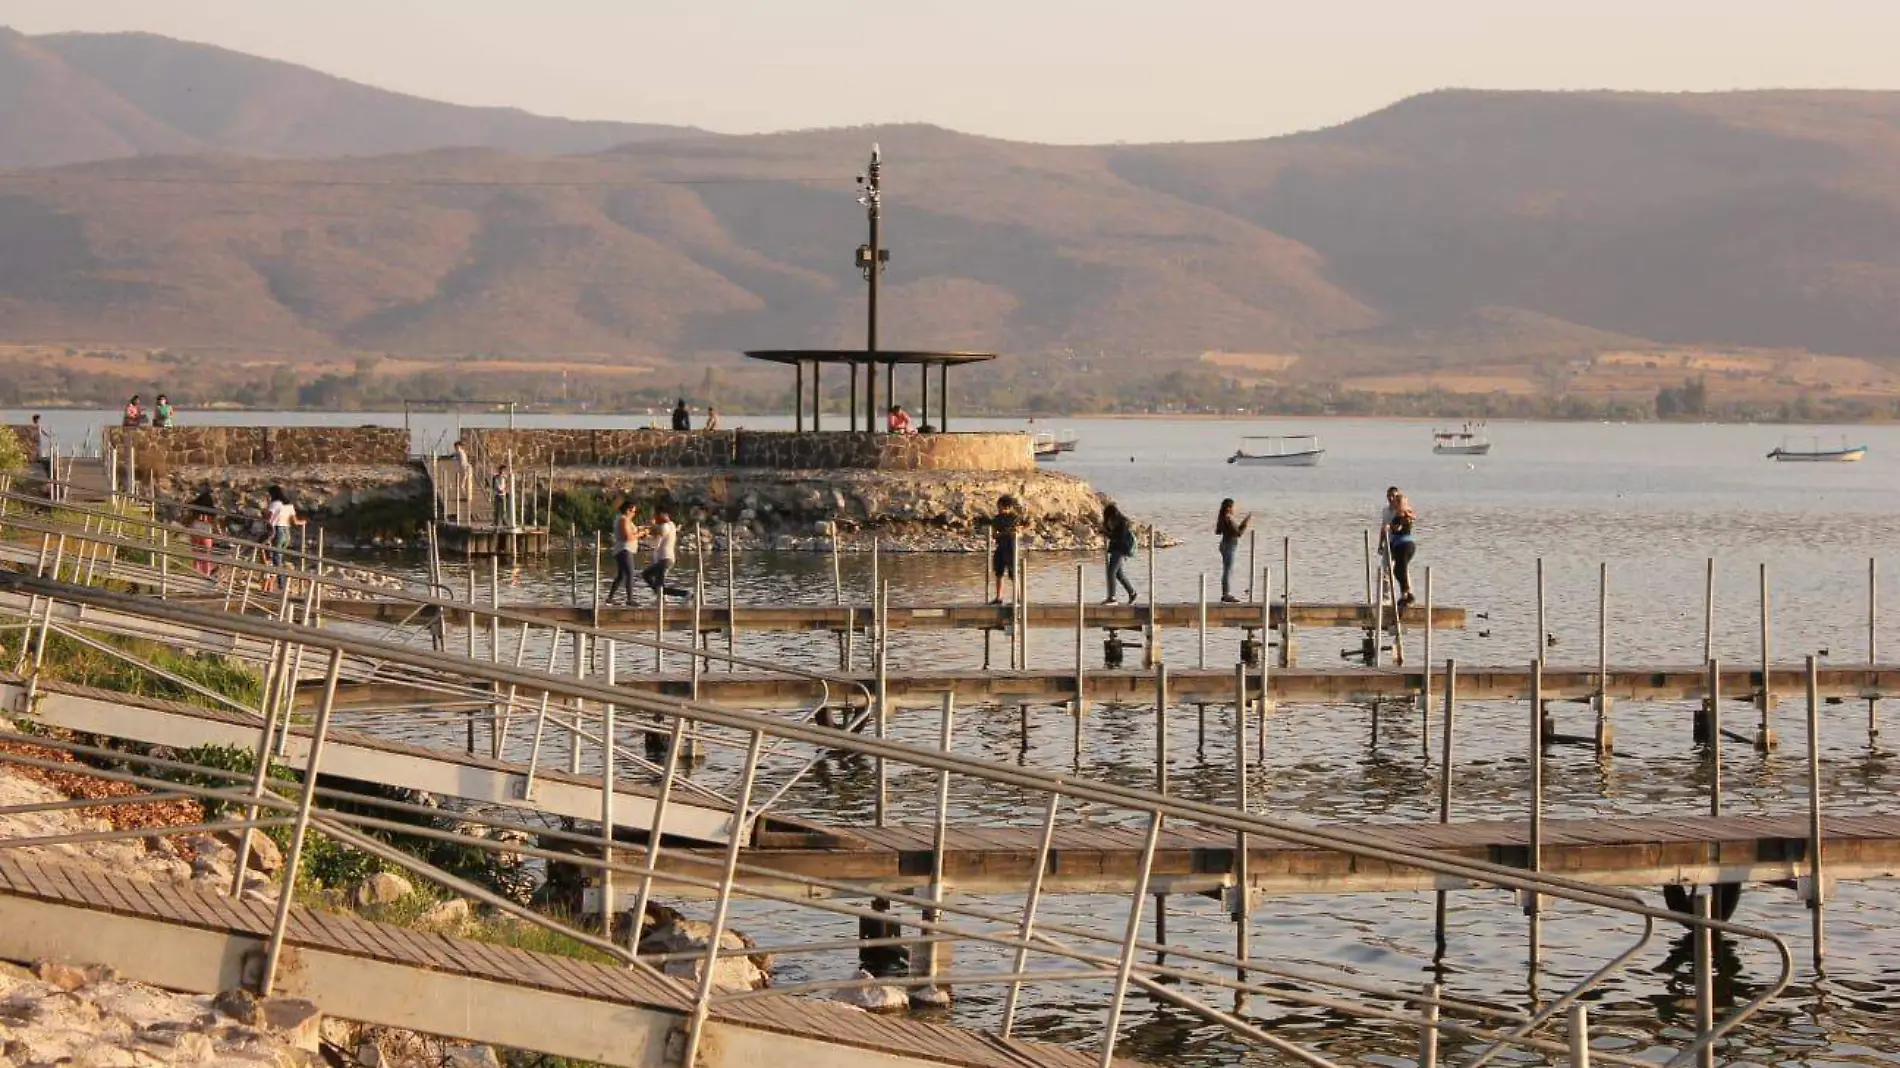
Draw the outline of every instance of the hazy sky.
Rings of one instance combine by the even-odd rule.
[[[915,120],[1003,137],[1049,141],[1198,140],[1253,137],[1337,123],[1410,94],[1439,87],[1701,90],[1773,87],[1900,88],[1900,0],[1159,0],[396,0],[0,0],[0,22],[27,32],[147,30],[301,63],[378,86],[461,103],[512,105],[558,115],[688,124],[739,132]]]

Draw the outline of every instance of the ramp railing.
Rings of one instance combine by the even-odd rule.
[[[243,800],[246,826],[290,819],[291,871],[311,829],[499,908],[510,908],[462,878],[432,868],[374,835],[405,834],[576,866],[593,873],[597,934],[575,932],[633,966],[677,973],[691,996],[683,1063],[692,1063],[711,1014],[739,1002],[873,988],[942,992],[986,985],[1001,991],[1001,1016],[972,1018],[972,1024],[1006,1039],[1020,1030],[1024,996],[1064,1001],[1105,999],[1105,1019],[1091,1044],[1102,1065],[1112,1064],[1135,998],[1165,1002],[1219,1029],[1226,1041],[1321,1066],[1338,1060],[1274,1030],[1269,1012],[1303,1008],[1343,1015],[1418,1041],[1421,1060],[1436,1060],[1440,1034],[1459,1038],[1462,1063],[1485,1064],[1508,1050],[1621,1064],[1655,1064],[1661,1050],[1590,1049],[1582,999],[1625,968],[1651,942],[1657,920],[1687,925],[1700,940],[1724,937],[1756,942],[1780,963],[1778,974],[1720,1020],[1705,1019],[1668,1063],[1696,1063],[1788,985],[1793,959],[1783,939],[1762,928],[1646,906],[1636,895],[1504,866],[1448,857],[1359,828],[1320,827],[961,755],[948,748],[954,711],[946,700],[939,747],[910,744],[759,714],[618,690],[609,678],[579,678],[359,637],[342,631],[114,592],[0,570],[5,603],[59,605],[228,636],[255,645],[299,646],[325,663],[305,775],[295,797],[274,798],[264,771],[285,709],[270,705],[260,727],[250,787],[234,774],[218,796]],[[1250,841],[1267,841],[1417,870],[1447,888],[1500,890],[1591,914],[1603,932],[1578,954],[1585,978],[1529,1010],[1433,989],[1415,990],[1284,964],[1285,946],[1257,953],[1244,936],[1230,954],[1144,935],[1158,852],[1187,843],[1233,842],[1237,868],[1225,885],[1239,936],[1265,911],[1248,893],[1241,859]],[[602,832],[527,827],[479,813],[463,814],[467,824],[534,835],[532,846],[406,821],[420,806],[338,792],[319,781],[323,744],[335,715],[347,661],[449,676],[541,703],[563,703],[586,725],[602,773]],[[753,807],[766,751],[876,760],[913,785],[933,784],[928,872],[914,871],[909,891],[844,868],[831,876],[774,864],[775,853],[748,851],[748,834],[734,832],[716,847],[686,846],[664,837],[665,806],[696,772],[686,753],[693,738],[733,770],[732,801],[741,824],[759,816]],[[1014,797],[1019,811],[990,824],[1032,830],[1039,845],[1019,901],[960,900],[946,862],[953,847],[952,796]],[[1063,831],[1125,827],[1139,843],[1117,885],[1126,909],[1055,921],[1043,912],[1044,881]],[[661,898],[701,904],[707,928],[702,949],[640,952],[648,907]],[[769,954],[801,962],[801,979],[763,989],[722,988],[721,956]],[[646,777],[659,799],[645,837],[613,833],[613,785]],[[862,962],[899,945],[911,951],[902,975],[871,975]],[[103,770],[158,794],[182,789],[158,776]],[[743,951],[724,948],[734,924],[748,923],[763,936]],[[629,768],[616,754],[651,744],[658,759]],[[288,905],[280,905],[271,945],[281,947]],[[162,769],[167,762],[147,755],[142,766]],[[77,756],[104,754],[62,742]],[[853,831],[849,824],[830,828],[842,840]]]

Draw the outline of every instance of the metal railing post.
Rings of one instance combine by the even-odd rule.
[[[1052,846],[1061,797],[1059,792],[1051,791],[1048,800],[1034,868],[1026,894],[1022,921],[1018,931],[1018,945],[1014,956],[1012,974],[1021,974],[1025,970],[1041,895],[1043,882]],[[1011,1038],[1015,1020],[1021,985],[1021,981],[1011,981],[1009,985],[1000,1029],[1002,1038]]]
[[[295,889],[321,767],[321,758],[334,705],[342,657],[341,648],[333,648],[330,653],[323,693],[319,705],[303,776],[303,783],[292,832],[289,852],[286,858],[274,921],[267,945],[263,970],[257,992],[262,996],[271,995],[280,961],[290,913],[296,896]]]
[[[600,833],[603,864],[600,875],[602,932],[605,939],[612,941],[614,916],[613,849],[615,834],[614,811],[616,763],[616,706],[612,701],[601,704],[602,723],[601,738],[601,796],[600,801],[601,823]],[[617,679],[617,642],[613,639],[606,639],[605,682],[609,688],[615,687]]]
[[[734,808],[734,825],[728,841],[713,917],[707,939],[707,949],[692,1006],[681,1063],[689,1066],[698,1064],[698,1053],[710,1011],[715,968],[729,913],[734,880],[745,837],[746,814],[749,807],[763,741],[763,732],[756,728],[751,731],[738,795]]]
[[[652,883],[658,866],[666,815],[677,774],[687,721],[684,716],[676,718],[668,742],[668,752],[664,762],[646,847],[646,858],[631,914],[631,934],[629,948],[637,953]],[[732,834],[737,835],[743,823],[743,812],[734,812]]]
[[[1151,813],[1122,942],[1103,1032],[1102,1052],[1098,1062],[1099,1068],[1113,1068],[1115,1045],[1135,959],[1138,951],[1145,900],[1164,817],[1158,809]]]

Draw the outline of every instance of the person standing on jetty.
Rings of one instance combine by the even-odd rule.
[[[1234,517],[1235,501],[1231,498],[1225,498],[1220,505],[1214,530],[1219,537],[1219,550],[1222,563],[1221,582],[1221,601],[1225,603],[1237,603],[1239,599],[1231,592],[1232,572],[1240,538],[1250,526],[1253,518],[1252,512],[1237,522]]]
[[[1126,590],[1129,605],[1137,602],[1137,592],[1126,574],[1125,567],[1136,551],[1136,537],[1131,523],[1117,505],[1110,503],[1103,510],[1102,527],[1107,553],[1106,573],[1107,577],[1107,595],[1101,604],[1110,605],[1115,604],[1117,583]]]
[[[1005,578],[1015,581],[1016,575],[1017,535],[1023,523],[1016,498],[1006,494],[998,498],[996,514],[988,520],[993,536],[991,567],[993,578],[993,595],[989,605],[1003,605],[1003,587]]]
[[[505,462],[497,467],[491,482],[494,524],[497,529],[513,527],[512,516],[513,476],[509,465]]]
[[[654,526],[650,529],[653,539],[652,562],[640,572],[641,578],[658,597],[670,596],[681,597],[690,596],[686,589],[666,585],[666,575],[677,559],[678,528],[667,511],[661,510],[656,513]]]
[[[606,603],[611,604],[616,591],[625,586],[625,602],[630,607],[633,602],[633,585],[634,579],[633,554],[641,532],[635,523],[636,505],[630,500],[623,500],[615,516],[613,538],[613,557],[616,568],[616,573],[606,597]]]
[[[683,398],[678,398],[671,415],[671,426],[674,431],[684,432],[692,430],[690,412]]]
[[[1416,551],[1414,532],[1416,515],[1408,499],[1399,487],[1393,486],[1387,489],[1386,504],[1381,521],[1381,551],[1389,560],[1397,590],[1397,606],[1401,608],[1412,604],[1414,600],[1408,569]]]

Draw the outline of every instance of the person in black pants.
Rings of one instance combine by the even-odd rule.
[[[993,546],[991,564],[994,592],[990,605],[1003,605],[1003,585],[1006,577],[1013,581],[1016,577],[1015,564],[1018,532],[1022,524],[1022,517],[1018,509],[1016,499],[1011,495],[1003,495],[998,499],[997,512],[989,521],[993,535]]]
[[[1107,595],[1102,604],[1115,604],[1117,582],[1127,592],[1129,604],[1135,604],[1138,594],[1126,574],[1126,564],[1136,550],[1136,537],[1130,522],[1117,505],[1110,503],[1105,507],[1103,515],[1103,530],[1107,551],[1106,573],[1107,577]]]
[[[1396,604],[1401,608],[1415,602],[1408,569],[1417,549],[1414,536],[1415,513],[1407,498],[1397,486],[1387,488],[1387,503],[1382,519],[1382,547],[1388,553],[1398,594]]]
[[[616,568],[616,573],[605,599],[608,604],[612,603],[615,593],[625,585],[625,602],[631,607],[633,601],[633,587],[635,572],[633,565],[633,555],[640,533],[635,523],[636,507],[632,501],[626,499],[620,505],[615,518],[613,537],[613,557]]]
[[[1232,592],[1232,573],[1240,537],[1249,529],[1253,517],[1251,513],[1237,521],[1235,517],[1235,502],[1231,497],[1222,500],[1218,510],[1215,531],[1219,538],[1219,551],[1222,564],[1221,579],[1221,601],[1225,603],[1235,603],[1239,600]]]

